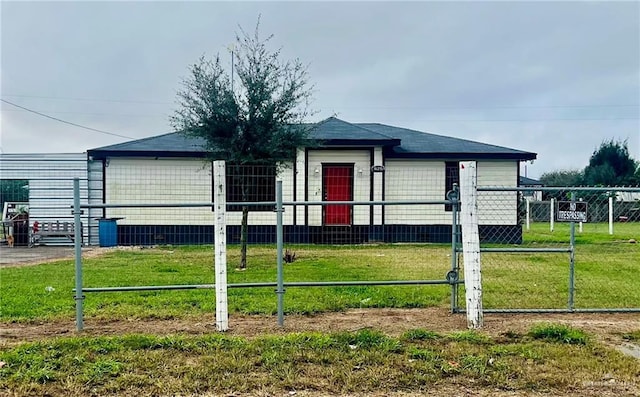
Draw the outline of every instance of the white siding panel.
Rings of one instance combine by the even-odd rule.
[[[374,201],[383,201],[383,190],[384,172],[373,172],[373,179]],[[383,153],[381,147],[376,147],[374,153],[374,164],[371,166],[384,166],[384,158]],[[374,225],[382,225],[382,220],[383,206],[379,205],[374,206],[374,220],[373,218]]]
[[[92,161],[88,161],[88,204],[103,204],[103,161]],[[90,245],[96,245],[99,243],[98,238],[98,221],[95,219],[103,216],[103,209],[87,209],[89,227],[88,232],[88,240]]]
[[[386,164],[385,177],[385,201],[394,201],[444,200],[445,192],[445,162],[441,161],[407,160],[388,160]],[[444,210],[444,205],[387,205],[385,209],[385,224],[446,224],[451,222],[451,213]]]
[[[309,176],[308,179],[308,197],[309,201],[322,202],[322,164],[354,164],[354,201],[370,201],[370,191],[371,187],[370,178],[370,150],[309,150],[308,157],[307,172]],[[355,206],[353,213],[353,223],[356,225],[366,225],[370,223],[369,214],[369,205]],[[313,205],[308,207],[309,226],[322,226],[322,208],[318,205]]]
[[[305,185],[306,179],[312,174],[308,174],[308,171],[305,165],[305,149],[298,149],[297,153],[296,162],[296,201],[305,201]],[[296,223],[299,225],[305,224],[304,223],[305,206],[298,206],[296,209]]]
[[[517,192],[479,192],[478,197],[479,225],[513,225],[517,224],[518,220],[517,216],[518,196]],[[519,163],[516,161],[483,161],[478,163],[477,169],[478,177],[478,186],[507,187],[517,187],[518,181],[518,169]]]
[[[160,203],[164,204],[207,203],[212,201],[212,185],[211,166],[200,159],[153,159],[111,158],[106,169],[106,202],[112,204],[147,204]],[[107,210],[107,217],[122,217],[118,224],[143,225],[213,225],[214,217],[211,207],[199,207],[183,208],[115,208]],[[282,167],[276,179],[283,180],[283,201],[293,201],[293,172],[292,165]],[[249,225],[275,225],[275,211],[249,211]],[[241,225],[242,211],[228,211],[226,222],[230,225]],[[293,208],[289,205],[285,210],[284,218],[285,224],[293,224]]]
[[[179,203],[211,202],[211,165],[205,163],[199,159],[147,159],[111,158],[106,169],[106,202],[110,204]],[[213,225],[214,218],[211,208],[207,207],[199,208],[115,208],[106,210],[107,217],[123,217],[119,224],[151,225]]]

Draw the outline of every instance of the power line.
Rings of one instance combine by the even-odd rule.
[[[341,109],[357,109],[380,110],[386,110],[390,109],[395,110],[403,109],[412,110],[475,110],[512,109],[563,109],[602,108],[632,108],[636,109],[640,108],[640,105],[636,104],[602,104],[600,105],[540,105],[504,106],[500,105],[480,106],[340,106]]]
[[[587,104],[567,105],[555,105],[524,105],[520,106],[514,105],[499,105],[477,106],[374,106],[341,106],[342,109],[364,109],[377,110],[394,109],[423,110],[427,109],[438,110],[445,110],[498,109],[538,109],[571,108],[640,108],[640,104],[599,104],[591,105]],[[13,95],[3,94],[4,97],[48,99],[61,100],[99,102],[132,103],[145,104],[153,104],[162,105],[173,104],[172,102],[136,100],[116,99],[107,99],[89,98],[67,97],[48,96],[34,95]],[[320,106],[322,109],[327,107]]]
[[[134,100],[116,99],[108,99],[88,98],[66,97],[47,96],[33,95],[12,95],[2,94],[6,97],[21,98],[49,99],[60,100],[76,101],[97,102],[105,102],[126,103],[149,104],[163,105],[172,104],[171,102],[151,101]]]
[[[429,118],[416,120],[424,122],[524,122],[548,122],[571,121],[609,121],[638,120],[638,117],[630,116],[616,116],[614,117],[564,117],[556,118],[552,117],[544,118],[517,117],[512,118]],[[16,111],[25,111],[30,112],[61,122],[93,131],[124,138],[135,139],[130,137],[84,126],[57,118],[16,104],[6,100],[2,99],[3,102],[10,104],[18,108]],[[141,114],[96,113],[82,112],[60,112],[54,111],[55,114],[75,114],[99,116],[138,117],[156,117],[161,115]],[[346,107],[346,109],[413,109],[411,107],[389,107],[385,108],[367,107]],[[593,105],[593,107],[603,106],[604,107],[630,107],[635,105]],[[577,105],[575,106],[565,106],[568,107],[591,107],[588,105]],[[12,111],[6,109],[2,111]],[[552,107],[560,107],[558,106],[549,106]],[[515,109],[519,107],[511,107]],[[419,107],[414,107],[415,110]]]
[[[0,99],[0,101],[24,110],[41,116],[47,118],[63,123],[77,127],[96,132],[108,135],[129,139],[135,139],[135,138],[97,129],[85,126],[64,120],[54,117],[45,114],[13,103],[4,99]]]
[[[142,114],[120,113],[91,112],[65,111],[49,111],[46,113],[53,114],[72,114],[76,115],[99,116],[106,116],[129,117],[142,117],[157,118],[161,116],[164,117],[167,115],[158,113],[154,114]],[[20,109],[2,109],[1,112],[23,112],[26,110]]]

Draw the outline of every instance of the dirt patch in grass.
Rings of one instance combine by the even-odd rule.
[[[461,314],[452,315],[444,308],[423,309],[360,309],[337,313],[326,313],[310,316],[293,315],[285,317],[285,327],[278,327],[275,316],[231,315],[229,335],[253,338],[264,335],[285,335],[293,332],[314,331],[324,332],[355,331],[370,329],[398,338],[408,330],[421,328],[443,334],[466,330],[466,317]],[[10,348],[29,341],[51,340],[59,337],[80,336],[119,336],[131,334],[172,335],[190,335],[195,336],[216,333],[214,320],[212,316],[174,319],[135,319],[116,321],[107,319],[89,318],[85,319],[85,330],[81,333],[76,333],[73,319],[48,322],[16,323],[0,323],[0,347]],[[422,395],[467,396],[569,396],[577,395],[599,397],[640,395],[640,385],[636,382],[615,379],[614,376],[597,372],[585,382],[569,382],[565,387],[511,389],[507,390],[487,384],[479,384],[474,388],[474,382],[454,377],[439,380],[426,386],[424,390],[406,390],[339,394],[346,396],[383,396],[412,397]],[[637,332],[640,328],[640,314],[634,313],[618,314],[486,314],[483,332],[499,343],[513,343],[528,333],[535,324],[544,323],[564,324],[584,331],[600,342],[614,347],[624,343],[624,335]],[[279,389],[273,387],[262,390],[254,390],[242,395],[261,396],[299,396],[318,397],[338,394],[320,390]],[[118,389],[118,395],[162,395],[133,387]],[[16,393],[0,389],[0,395],[21,395],[26,389]],[[78,389],[76,395],[91,395],[84,389]],[[241,395],[230,392],[221,395]],[[206,387],[203,394],[212,396],[221,394],[206,394]],[[150,355],[162,353],[157,350]]]
[[[248,315],[232,314],[230,318],[228,334],[249,337],[267,334],[283,334],[292,332],[315,331],[327,332],[340,331],[354,331],[367,328],[378,330],[392,336],[398,336],[407,330],[421,328],[439,332],[467,330],[465,314],[452,314],[442,308],[426,308],[424,309],[357,309],[336,313],[326,313],[314,315],[290,315],[285,317],[285,327],[279,327],[275,316]],[[613,342],[622,341],[622,335],[640,329],[640,313],[601,314],[603,313],[575,314],[486,314],[483,332],[494,337],[508,332],[525,334],[533,324],[549,322],[569,325],[584,330],[604,342]],[[201,335],[216,332],[215,322],[213,313],[209,318],[197,317],[166,320],[145,319],[115,320],[86,318],[82,334],[99,336],[138,333],[161,335],[179,334],[192,335]],[[48,322],[16,323],[0,323],[0,339],[6,344],[12,344],[59,336],[75,335],[75,322],[71,319]]]

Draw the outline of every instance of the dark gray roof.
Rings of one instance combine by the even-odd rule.
[[[332,117],[313,126],[309,136],[325,146],[383,146],[386,158],[431,158],[465,160],[494,158],[499,159],[531,160],[536,158],[536,154],[528,152],[467,140],[438,135],[376,123],[351,123]],[[113,156],[170,157],[204,157],[203,140],[187,137],[183,134],[176,132],[88,150],[88,155],[98,159]]]
[[[537,185],[541,186],[544,184],[538,180],[537,180],[523,176],[520,176],[519,179],[519,185],[522,186],[532,186]]]
[[[183,153],[186,155],[195,155],[203,153],[204,140],[199,138],[189,137],[177,132],[160,135],[107,146],[94,149],[88,151],[89,156],[104,152],[110,155],[114,153],[125,153],[129,155],[155,156],[169,152],[174,153]]]
[[[357,125],[401,140],[401,145],[394,147],[387,154],[387,158],[448,158],[469,159],[499,157],[526,160],[535,159],[537,154],[509,148],[462,139],[428,133],[397,127],[375,123],[357,123]]]
[[[354,144],[363,146],[368,145],[388,146],[389,145],[400,145],[401,143],[399,139],[388,136],[370,129],[364,128],[357,124],[349,123],[334,117],[331,117],[313,126],[309,134],[310,138],[319,140],[332,145],[349,144]]]

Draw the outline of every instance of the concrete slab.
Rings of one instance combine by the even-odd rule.
[[[38,246],[30,248],[28,247],[16,247],[0,246],[0,267],[19,266],[17,265],[40,263],[48,262],[52,260],[69,258],[71,260],[74,256],[74,248],[71,246]]]

